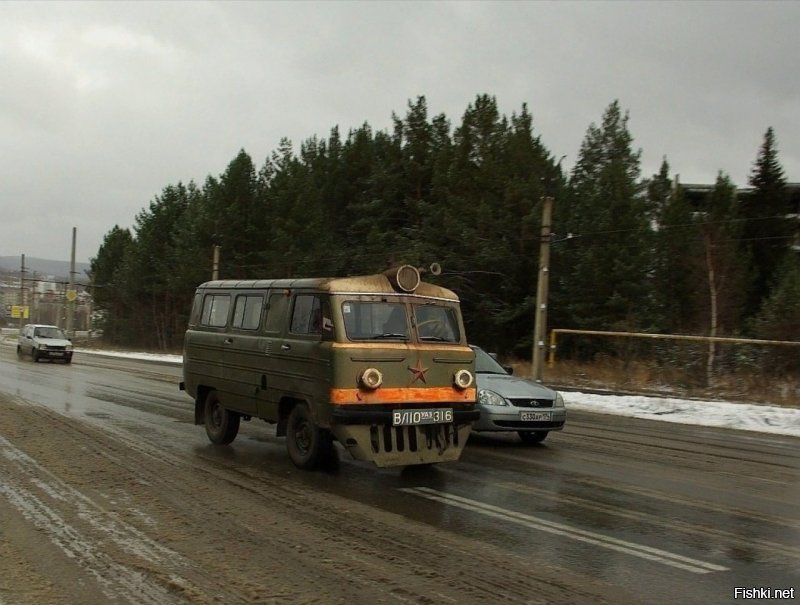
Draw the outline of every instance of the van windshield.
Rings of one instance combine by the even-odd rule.
[[[419,341],[433,341],[453,343],[459,342],[460,334],[457,316],[453,308],[432,304],[414,304],[413,310]]]
[[[405,304],[398,302],[375,302],[347,301],[342,303],[342,312],[347,335],[350,340],[396,340],[405,341],[409,340],[409,324]]]
[[[342,312],[346,333],[349,340],[385,340],[408,341],[411,337],[411,324],[408,313],[409,309],[404,302],[391,302],[347,301],[342,304]],[[455,308],[429,303],[424,304],[412,304],[410,308],[419,341],[431,342],[459,343],[461,338],[457,312]]]

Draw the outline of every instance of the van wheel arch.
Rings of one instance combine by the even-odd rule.
[[[279,407],[279,416],[276,428],[276,436],[281,437],[286,436],[287,425],[289,416],[292,410],[296,405],[301,404],[309,405],[306,401],[301,399],[289,397],[285,397],[280,400]]]
[[[194,420],[194,425],[203,425],[205,422],[205,402],[208,392],[213,389],[210,387],[200,385],[197,389],[197,394],[195,399]]]
[[[217,391],[212,389],[208,391],[205,398],[204,413],[204,422],[208,438],[213,443],[219,445],[225,445],[229,444],[234,440],[238,433],[240,424],[240,415],[224,407],[223,403],[219,399],[217,395]]]
[[[287,451],[292,462],[299,468],[308,470],[318,468],[329,460],[333,452],[333,439],[330,431],[319,426],[314,419],[310,407],[304,400],[293,405],[285,424]]]

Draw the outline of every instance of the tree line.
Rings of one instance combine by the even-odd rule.
[[[117,344],[175,350],[180,347],[195,286],[211,278],[212,247],[221,246],[220,279],[241,279],[368,274],[402,262],[422,266],[438,261],[445,271],[430,279],[459,293],[470,340],[500,353],[527,357],[531,350],[543,197],[555,198],[550,274],[549,326],[570,328],[800,340],[800,254],[792,246],[798,222],[790,220],[788,191],[773,129],[767,129],[752,168],[749,193],[743,196],[723,171],[698,207],[672,177],[666,157],[658,174],[641,177],[640,150],[634,148],[627,115],[616,100],[605,109],[600,123],[589,125],[573,168],[568,174],[534,132],[532,115],[525,104],[509,117],[500,114],[495,97],[479,94],[455,126],[443,113],[430,117],[424,96],[409,102],[404,117],[393,114],[393,128],[377,132],[366,123],[343,136],[335,126],[326,140],[313,135],[296,150],[285,138],[260,168],[242,149],[219,176],[208,176],[204,183],[169,184],[136,216],[133,230],[113,226],[90,264],[96,306],[103,311],[105,337]],[[594,355],[598,346],[567,351],[571,355]],[[797,363],[784,354],[782,369]]]

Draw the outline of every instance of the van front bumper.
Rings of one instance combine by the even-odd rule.
[[[381,409],[342,409],[341,407],[334,409],[331,415],[331,424],[348,425],[358,424],[377,425],[392,425],[392,417],[393,409],[386,409],[383,405]],[[477,421],[480,417],[480,410],[476,409],[466,410],[453,409],[453,424],[467,424]],[[419,406],[416,408],[411,408],[403,406],[402,409],[424,409],[432,406]],[[444,404],[437,404],[436,407],[451,407]]]

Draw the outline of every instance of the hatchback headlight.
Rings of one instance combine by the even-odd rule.
[[[508,406],[509,402],[504,398],[498,394],[490,390],[484,389],[480,389],[478,393],[478,401],[481,405],[494,406]]]

